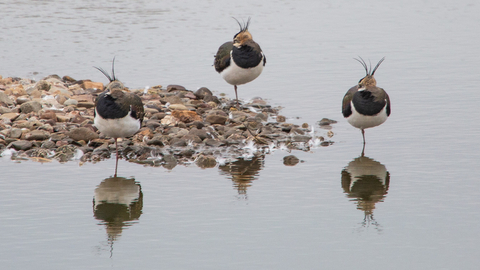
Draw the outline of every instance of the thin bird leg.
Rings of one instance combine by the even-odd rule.
[[[115,169],[115,173],[114,177],[117,177],[118,160],[119,157],[118,152],[118,145],[117,138],[113,138],[115,139],[116,153],[116,162]]]
[[[238,109],[239,107],[239,103],[237,91],[237,85],[234,85],[235,92],[236,96],[236,103]]]
[[[364,156],[365,144],[365,137],[364,132],[365,134],[364,129],[361,129],[363,140],[363,145],[362,152],[361,156],[363,157]]]

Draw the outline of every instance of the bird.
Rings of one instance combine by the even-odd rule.
[[[352,126],[361,130],[363,139],[363,145],[365,148],[365,129],[378,126],[385,122],[391,113],[391,105],[389,96],[384,89],[377,87],[374,75],[380,65],[385,60],[385,56],[377,63],[373,70],[367,67],[366,63],[360,56],[359,58],[361,59],[353,58],[361,63],[367,74],[358,83],[357,85],[349,89],[343,98],[342,109],[342,114]]]
[[[107,137],[115,138],[116,158],[115,176],[117,175],[118,157],[118,138],[124,138],[134,135],[141,127],[144,115],[144,110],[143,103],[140,97],[132,93],[125,92],[125,85],[115,77],[114,67],[115,57],[112,63],[112,75],[108,74],[104,69],[95,67],[108,78],[109,82],[105,88],[105,91],[98,95],[95,101],[94,120],[94,126]]]
[[[254,41],[251,34],[248,30],[251,18],[248,18],[247,22],[242,24],[235,18],[240,27],[240,31],[233,36],[233,41],[226,42],[220,46],[215,56],[214,65],[215,70],[222,75],[222,78],[228,83],[234,86],[237,109],[239,105],[237,89],[237,86],[250,82],[257,78],[262,73],[263,69],[266,64],[266,58],[259,45],[259,44]]]

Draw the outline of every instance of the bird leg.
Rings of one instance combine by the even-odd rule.
[[[117,138],[113,138],[115,139],[116,155],[116,159],[115,172],[114,177],[117,177],[118,160],[119,157],[118,152],[118,145]]]
[[[365,144],[365,137],[364,132],[365,134],[364,129],[361,129],[363,140],[363,145],[362,152],[361,156],[363,157],[364,156]]]
[[[236,96],[236,100],[237,110],[239,107],[239,103],[237,91],[237,85],[234,85],[235,92]]]

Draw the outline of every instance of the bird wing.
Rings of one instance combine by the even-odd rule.
[[[221,72],[230,65],[230,52],[232,51],[233,47],[233,42],[226,42],[220,46],[215,56],[214,64],[215,70],[219,73]]]
[[[145,114],[144,112],[144,108],[143,103],[140,97],[132,93],[130,93],[128,98],[129,100],[128,101],[130,105],[131,112],[131,116],[136,119],[140,120],[140,123],[142,123]]]
[[[342,113],[345,118],[349,117],[352,113],[351,102],[353,98],[353,95],[358,91],[359,87],[360,86],[356,85],[348,90],[343,99],[342,106]]]

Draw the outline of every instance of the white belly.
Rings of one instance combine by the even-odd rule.
[[[244,84],[250,82],[258,77],[262,73],[263,69],[263,60],[255,67],[244,69],[236,65],[231,57],[230,66],[225,69],[221,72],[221,74],[224,80],[233,85],[239,85]]]
[[[353,126],[360,129],[365,129],[377,126],[383,123],[387,120],[388,117],[386,111],[386,105],[378,114],[371,116],[367,116],[359,114],[356,110],[352,102],[351,101],[352,115],[346,119]]]
[[[108,137],[117,138],[123,138],[131,136],[135,134],[140,128],[140,121],[131,117],[129,113],[125,118],[115,119],[104,119],[100,117],[97,112],[94,120],[94,124],[100,132]]]

